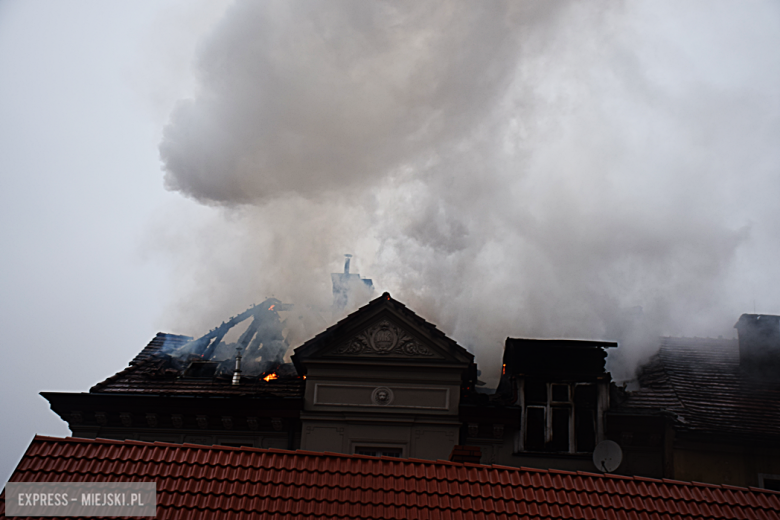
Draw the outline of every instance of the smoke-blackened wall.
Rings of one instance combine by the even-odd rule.
[[[765,312],[778,312],[776,244],[780,122],[780,29],[777,5],[757,2],[731,13],[731,4],[512,2],[235,2],[202,45],[196,61],[197,96],[180,102],[166,127],[160,149],[168,187],[216,209],[212,220],[176,260],[180,295],[173,321],[191,335],[269,295],[297,304],[299,320],[315,332],[329,323],[330,272],[340,272],[343,253],[355,253],[352,271],[373,279],[378,293],[387,290],[475,352],[483,372],[497,370],[505,336],[595,338],[624,342],[609,362],[618,376],[627,376],[636,362],[651,351],[658,334],[729,334],[736,317],[757,299]]]

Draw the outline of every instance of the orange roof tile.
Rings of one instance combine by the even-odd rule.
[[[10,482],[155,481],[158,487],[158,519],[213,517],[243,519],[347,518],[493,519],[513,518],[540,519],[780,519],[780,493],[763,490],[597,474],[486,465],[324,453],[122,441],[35,437],[12,476]],[[6,511],[4,494],[0,506],[0,516]]]

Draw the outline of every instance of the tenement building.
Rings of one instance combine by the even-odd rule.
[[[74,437],[266,448],[432,460],[453,458],[506,466],[595,472],[593,452],[603,441],[613,440],[622,450],[622,461],[614,473],[780,489],[780,316],[743,315],[737,324],[739,340],[662,338],[659,353],[640,371],[637,390],[630,392],[614,384],[604,366],[608,351],[619,346],[614,342],[507,338],[500,384],[493,393],[481,392],[473,354],[386,293],[298,346],[289,358],[280,315],[290,308],[277,300],[268,300],[231,319],[199,339],[160,333],[124,369],[84,393],[42,393],[53,409],[68,424]]]

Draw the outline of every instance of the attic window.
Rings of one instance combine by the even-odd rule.
[[[542,451],[545,449],[546,437],[546,415],[547,411],[546,407],[534,406],[527,406],[526,412],[525,449],[533,451]]]
[[[596,433],[596,419],[597,397],[596,386],[592,384],[560,383],[551,383],[538,380],[526,379],[521,385],[523,412],[519,442],[516,448],[520,451],[572,453],[592,451],[595,447]]]
[[[763,488],[775,491],[780,491],[780,479],[771,479],[765,478],[764,480],[764,484]]]
[[[759,487],[770,490],[776,491],[780,491],[780,475],[774,474],[767,474],[759,473]]]

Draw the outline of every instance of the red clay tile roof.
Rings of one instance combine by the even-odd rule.
[[[35,437],[11,478],[10,482],[51,481],[156,481],[158,488],[158,519],[213,518],[238,519],[348,518],[353,519],[489,519],[512,518],[535,519],[739,519],[764,520],[780,518],[780,493],[764,490],[609,475],[470,464],[321,453],[102,440]],[[6,510],[3,496],[0,515]]]
[[[757,379],[745,373],[740,367],[737,340],[704,338],[669,338],[663,338],[659,353],[642,371],[639,377],[640,389],[631,393],[625,402],[611,410],[617,413],[666,413],[674,419],[676,431],[745,439],[751,442],[761,441],[776,442],[780,437],[780,378],[770,381]]]
[[[167,374],[162,370],[163,360],[159,356],[166,347],[168,350],[177,348],[189,342],[191,337],[162,333],[158,333],[154,339],[130,362],[128,367],[94,386],[90,389],[90,393],[101,393],[149,395],[224,396],[247,395],[272,398],[301,398],[303,391],[303,380],[298,376],[291,364],[281,365],[284,375],[277,379],[266,382],[257,378],[242,378],[241,385],[231,385],[231,378],[189,378],[179,377],[181,373]]]

